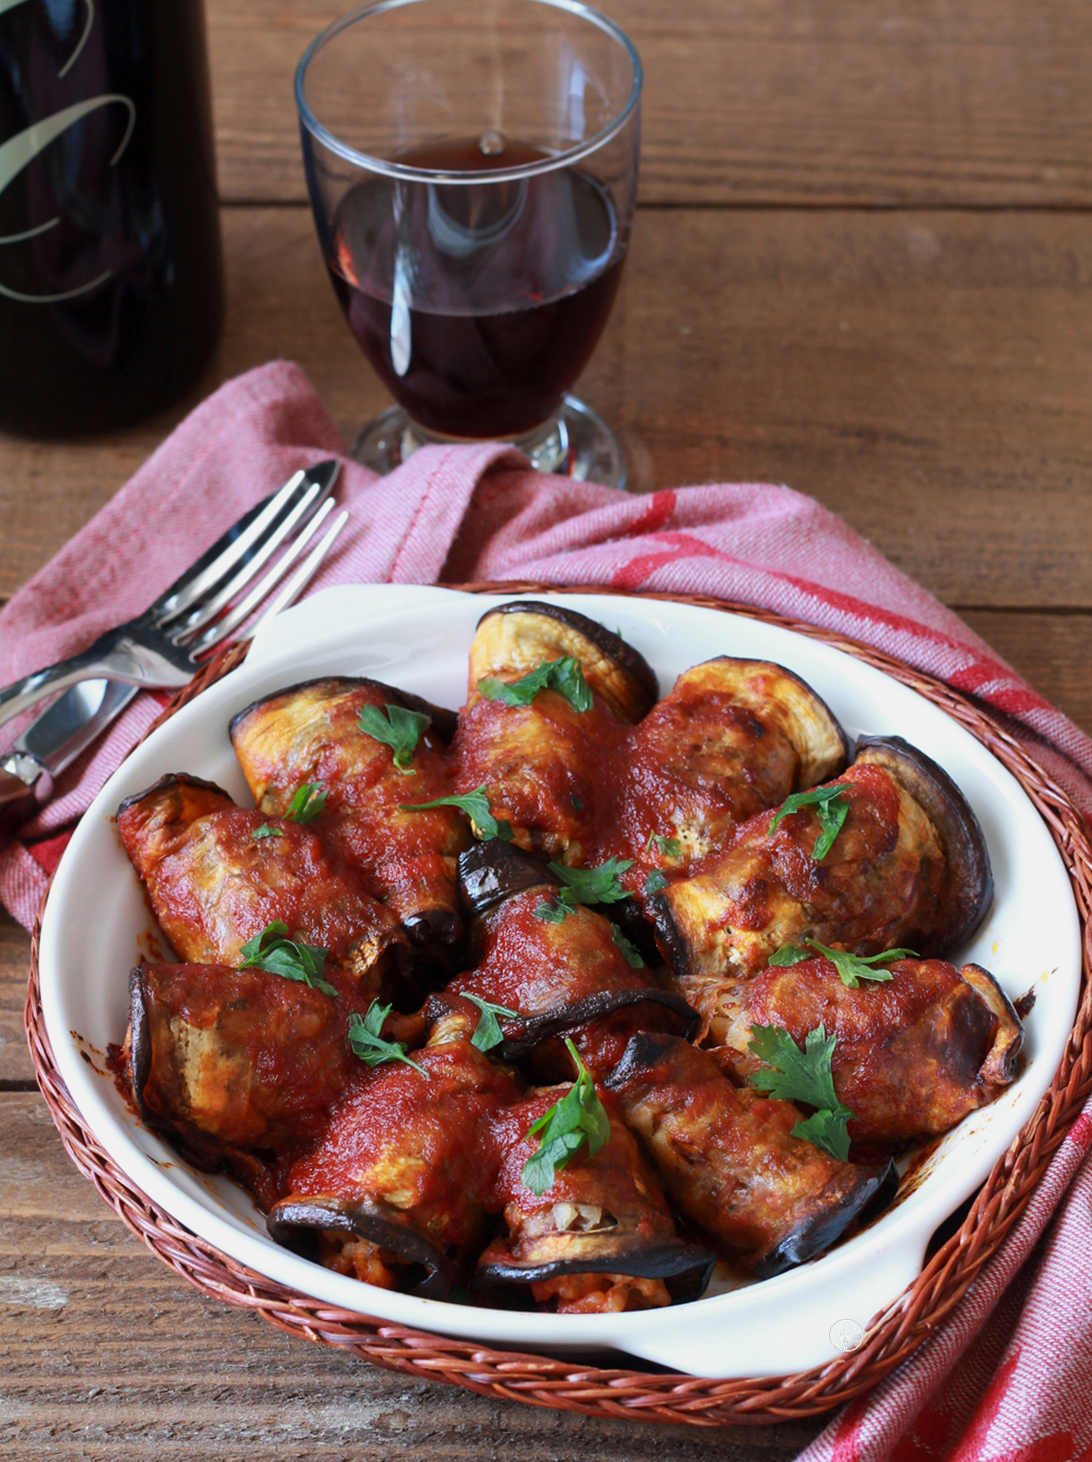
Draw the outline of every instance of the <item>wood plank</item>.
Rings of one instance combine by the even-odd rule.
[[[23,1028],[23,1011],[29,967],[30,936],[4,909],[0,907],[0,1090],[12,1085],[33,1082],[33,1069]]]
[[[604,0],[602,6],[633,38],[646,66],[641,198],[646,202],[908,205],[1086,205],[1092,197],[1092,162],[1085,142],[1092,124],[1092,37],[1082,7],[1063,0],[970,0],[954,6],[943,0],[893,0],[879,8],[868,0],[802,6],[790,0],[697,0],[668,8],[659,0]],[[296,63],[311,38],[346,7],[336,0],[208,0],[220,184],[225,199],[287,201],[305,198],[292,84]]]
[[[580,388],[620,431],[629,452],[636,489],[714,480],[777,480],[811,493],[846,519],[905,571],[954,606],[1090,609],[1088,483],[1092,467],[1092,401],[1087,386],[1092,358],[1092,217],[1067,215],[691,210],[645,211],[639,221],[618,304]],[[387,400],[343,323],[322,267],[308,213],[296,208],[249,208],[224,210],[229,322],[217,363],[197,392],[288,350],[306,368],[342,430],[349,435]],[[0,438],[0,596],[12,594],[103,503],[167,431],[179,411],[130,430],[66,445]]]
[[[619,1462],[649,1462],[666,1454],[676,1462],[753,1462],[794,1456],[824,1425],[818,1421],[713,1431],[594,1419],[484,1398],[452,1386],[401,1377],[282,1333],[258,1318],[199,1295],[128,1233],[66,1158],[40,1096],[0,1092],[0,1158],[6,1178],[0,1193],[0,1449],[11,1462],[81,1457],[120,1462],[153,1455],[193,1462],[281,1462],[331,1448],[340,1456],[383,1457],[388,1462],[473,1462],[497,1458],[500,1445],[511,1462],[561,1456],[582,1462],[609,1456]]]

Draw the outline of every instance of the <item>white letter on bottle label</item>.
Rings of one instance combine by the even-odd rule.
[[[0,194],[4,191],[21,171],[48,146],[78,121],[90,113],[112,103],[121,103],[129,109],[129,120],[124,136],[109,163],[116,166],[130,139],[136,119],[136,107],[129,98],[121,94],[104,94],[78,103],[36,123],[0,145]],[[51,303],[75,297],[92,289],[110,277],[111,271],[107,271],[97,278],[75,289],[52,295],[29,295],[12,290],[0,284],[0,293],[17,301]],[[0,237],[0,245],[17,242],[43,232],[57,224],[60,220],[56,218],[47,223],[18,234]]]

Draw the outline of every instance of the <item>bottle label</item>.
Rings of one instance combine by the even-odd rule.
[[[0,144],[0,196],[7,189],[22,170],[53,142],[89,114],[109,105],[121,104],[128,109],[128,121],[122,138],[110,159],[110,166],[115,167],[128,145],[136,119],[136,106],[130,98],[120,93],[107,93],[81,101],[37,122]],[[50,304],[77,297],[99,287],[115,271],[107,270],[87,282],[65,291],[45,294],[30,294],[14,290],[0,282],[0,294],[20,302]],[[84,0],[88,12],[83,31],[76,47],[58,73],[58,79],[63,78],[85,46],[95,21],[94,0]],[[47,232],[61,224],[60,215],[16,234],[0,236],[0,246],[22,242]],[[28,0],[0,0],[1,15]]]

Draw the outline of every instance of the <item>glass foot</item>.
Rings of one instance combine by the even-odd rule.
[[[526,454],[535,470],[622,489],[628,484],[625,457],[613,431],[593,409],[572,395],[565,395],[557,415],[528,435],[508,440]],[[383,476],[405,462],[420,447],[433,444],[451,445],[458,440],[433,434],[415,424],[402,408],[394,405],[363,428],[351,447],[351,458]]]

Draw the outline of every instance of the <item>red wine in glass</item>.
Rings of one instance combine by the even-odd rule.
[[[422,145],[399,154],[399,164],[451,174],[476,173],[479,182],[417,184],[376,175],[352,187],[343,197],[323,241],[327,267],[352,333],[383,382],[417,425],[438,436],[477,439],[519,437],[547,421],[584,368],[610,315],[625,256],[612,200],[600,183],[576,167],[561,167],[511,181],[489,181],[489,170],[517,168],[550,156],[529,144],[489,135]]]

